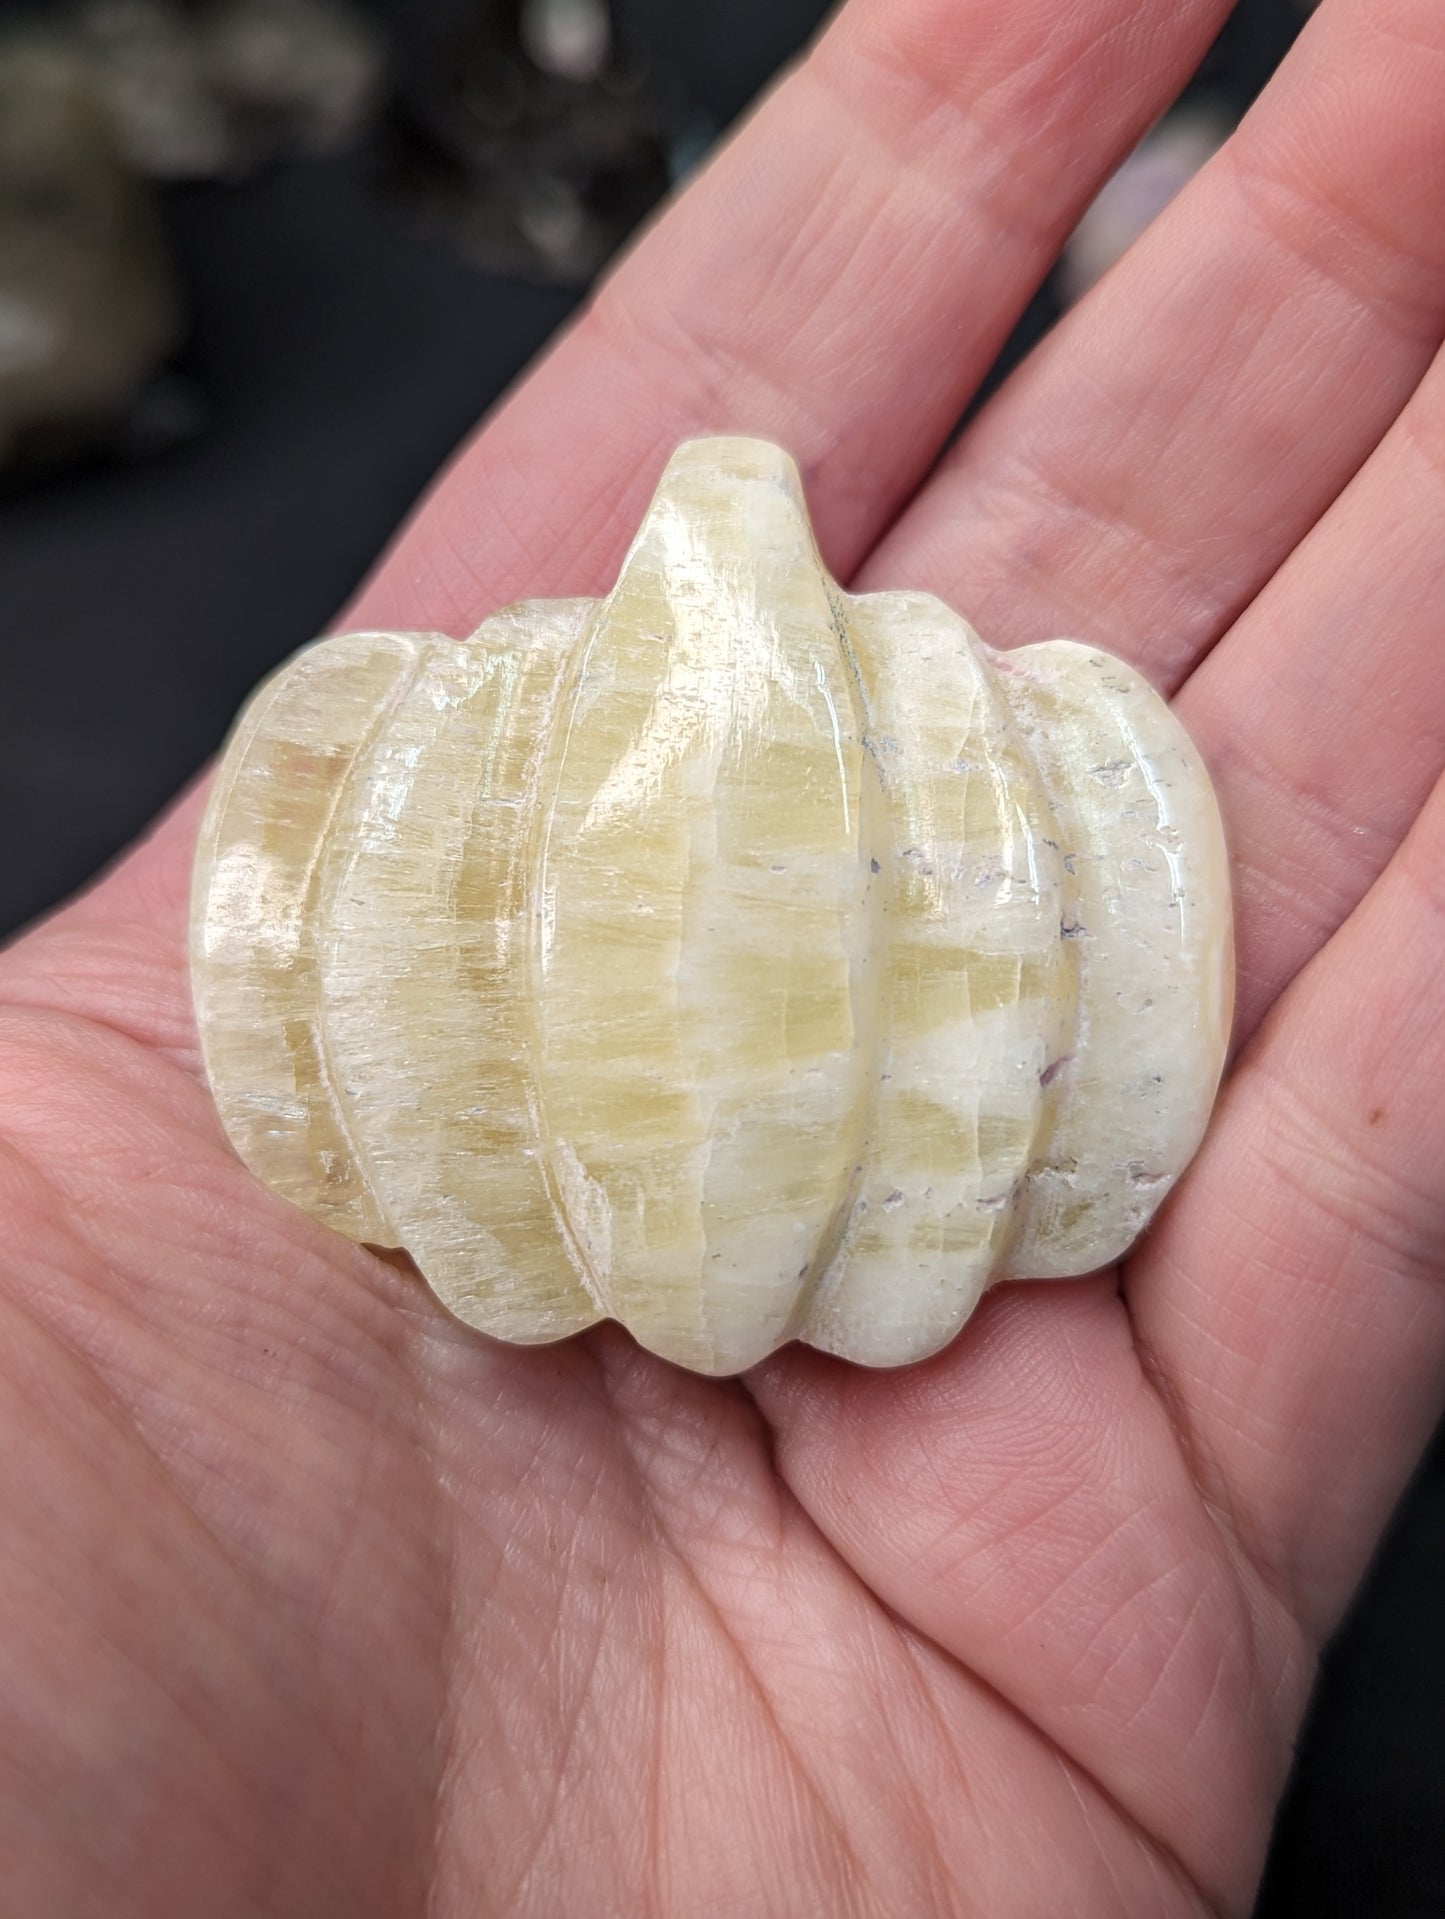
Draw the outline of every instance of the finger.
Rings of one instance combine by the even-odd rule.
[[[601,290],[593,305],[442,481],[362,599],[359,622],[463,632],[511,597],[605,590],[668,453],[688,435],[727,428],[765,434],[785,444],[802,466],[825,554],[846,575],[918,481],[1095,187],[1182,83],[1228,9],[1228,0],[1019,0],[853,0],[813,52]]]
[[[1067,634],[1120,651],[1172,690],[1244,606],[1367,456],[1416,385],[1445,327],[1445,223],[1439,219],[1438,184],[1445,169],[1445,14],[1433,0],[1327,0],[1243,126],[1118,266],[1011,379],[867,566],[864,584],[926,586],[960,607],[995,645]]]
[[[1347,918],[1396,849],[1445,766],[1445,680],[1440,669],[1441,607],[1445,602],[1445,547],[1438,534],[1445,508],[1445,360],[1441,358],[1376,454],[1182,690],[1177,706],[1212,770],[1229,827],[1236,890],[1239,968],[1236,1044],[1248,1038],[1280,991]]]
[[[1445,1142],[1445,1048],[1439,952],[1445,920],[1445,784],[1440,787],[1366,901],[1275,1007],[1230,1085],[1199,1160],[1128,1276],[1128,1295],[1141,1347],[1153,1360],[1209,1495],[1285,1598],[1318,1638],[1332,1627],[1438,1414],[1445,1361],[1445,1199],[1439,1173]]]

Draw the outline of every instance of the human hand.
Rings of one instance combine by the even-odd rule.
[[[944,437],[1093,188],[1184,79],[1227,10],[1220,0],[853,0],[826,41],[650,237],[444,479],[347,621],[464,633],[510,597],[603,591],[671,446],[701,430],[763,432],[799,456],[828,562],[851,585],[934,589],[999,646],[1067,633],[1125,654],[1173,693],[1216,777],[1236,853],[1241,971],[1237,1056],[1205,1147],[1152,1232],[1117,1273],[995,1291],[946,1354],[903,1373],[868,1374],[810,1351],[785,1351],[739,1382],[703,1382],[648,1358],[613,1327],[549,1350],[503,1350],[445,1318],[402,1265],[341,1242],[258,1187],[228,1152],[196,1070],[183,941],[194,797],[101,886],[0,958],[0,1411],[6,1523],[0,1550],[0,1857],[16,1914],[194,1915],[613,1914],[1166,1914],[1247,1909],[1319,1646],[1343,1607],[1435,1415],[1445,1341],[1442,1021],[1445,687],[1438,663],[1445,251],[1436,189],[1445,155],[1445,22],[1433,0],[1327,0],[1264,101],[1214,163],[1018,373],[917,491]]]

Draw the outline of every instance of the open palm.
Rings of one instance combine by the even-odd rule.
[[[763,432],[799,456],[830,565],[853,584],[935,590],[999,646],[1066,633],[1125,653],[1177,698],[1218,782],[1237,862],[1242,974],[1236,1059],[1206,1146],[1153,1231],[1119,1273],[995,1291],[947,1353],[892,1375],[789,1349],[737,1383],[699,1381],[650,1358],[613,1327],[552,1349],[504,1350],[448,1320],[402,1263],[349,1246],[259,1189],[226,1149],[196,1072],[182,938],[194,798],[100,887],[0,958],[0,1474],[0,1863],[16,1915],[297,1915],[1094,1915],[1246,1910],[1314,1665],[1433,1420],[1445,1347],[1445,983],[1444,373],[1429,366],[1445,327],[1445,19],[1436,0],[1327,0],[1267,96],[1221,155],[928,473],[952,424],[1091,191],[1182,82],[1228,8],[1219,0],[853,0],[820,47],[647,240],[446,477],[351,613],[352,623],[465,632],[510,597],[603,591],[668,451],[699,430]]]

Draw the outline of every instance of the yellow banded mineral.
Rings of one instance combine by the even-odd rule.
[[[1228,874],[1217,807],[1197,754],[1161,699],[1123,663],[1064,641],[995,656],[956,614],[925,594],[846,595],[820,563],[793,462],[766,442],[718,438],[678,449],[608,598],[512,606],[462,644],[432,636],[348,635],[306,649],[257,694],[234,729],[202,829],[194,895],[192,964],[203,1052],[224,1127],[258,1178],[351,1238],[406,1248],[443,1303],[467,1322],[510,1341],[546,1342],[613,1315],[650,1350],[702,1372],[733,1373],[795,1337],[870,1365],[905,1364],[947,1344],[992,1280],[1089,1272],[1125,1251],[1197,1147],[1223,1065],[1233,991]]]

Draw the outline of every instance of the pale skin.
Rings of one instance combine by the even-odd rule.
[[[1438,1413],[1445,1340],[1445,974],[1445,483],[1444,15],[1436,0],[1326,0],[1275,83],[1228,147],[933,468],[943,439],[1088,195],[1183,82],[1227,11],[1215,0],[853,0],[820,46],[649,236],[439,483],[344,622],[464,633],[509,598],[604,590],[671,446],[705,430],[761,432],[800,458],[828,562],[850,584],[935,590],[1002,646],[1064,633],[1123,652],[1173,695],[1216,776],[1236,859],[1241,989],[1234,1061],[1206,1146],[1148,1238],[1117,1272],[993,1292],[946,1354],[890,1375],[790,1349],[738,1382],[703,1382],[644,1356],[614,1327],[548,1350],[505,1350],[447,1319],[404,1265],[342,1242],[258,1188],[225,1147],[197,1071],[182,936],[197,796],[92,891],[0,957],[0,1477],[0,1876],[16,1913],[228,1919],[493,1915],[1170,1915],[1247,1912],[1316,1662]]]

